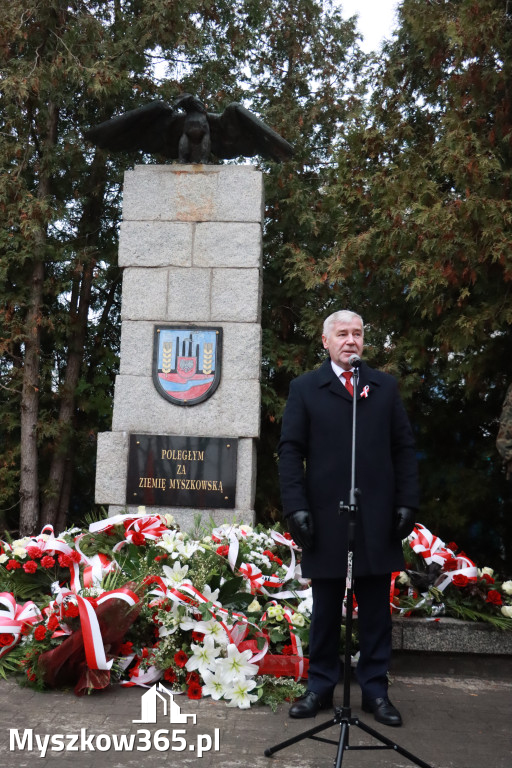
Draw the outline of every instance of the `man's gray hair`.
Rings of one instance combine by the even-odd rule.
[[[326,318],[323,325],[323,335],[327,338],[334,323],[339,322],[349,322],[355,318],[358,318],[361,322],[363,329],[363,336],[364,334],[364,325],[362,317],[358,314],[349,310],[340,310],[333,313]]]

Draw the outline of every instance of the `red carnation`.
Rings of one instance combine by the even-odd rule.
[[[171,667],[170,667],[165,670],[164,674],[164,678],[167,682],[171,683],[175,682],[177,678],[175,670]]]
[[[229,552],[229,546],[227,545],[222,545],[217,548],[216,551],[217,554],[226,558]]]
[[[50,631],[54,631],[59,625],[59,620],[57,616],[55,614],[51,614],[49,618],[47,624],[49,632]]]
[[[75,563],[80,563],[82,558],[79,552],[75,550],[73,550],[69,555],[70,559]]]
[[[455,586],[459,588],[464,587],[468,585],[469,581],[468,577],[462,574],[456,574],[455,576],[454,574],[452,581]]]
[[[188,699],[198,700],[202,698],[202,686],[197,683],[193,683],[188,687],[187,693]]]
[[[7,570],[13,570],[21,568],[21,564],[17,561],[13,559],[10,559],[6,565],[7,566],[5,566]]]
[[[55,564],[55,558],[54,558],[50,556],[46,556],[41,559],[41,565],[46,569],[52,568]]]
[[[133,651],[133,643],[129,641],[127,641],[120,646],[118,652],[119,655],[124,656],[130,655]]]
[[[64,568],[67,567],[69,568],[72,564],[71,558],[68,555],[64,554],[60,554],[58,557],[58,562],[60,566]]]
[[[34,637],[36,641],[41,641],[45,639],[46,635],[46,628],[41,624],[36,627],[34,634]]]
[[[23,570],[28,574],[34,574],[38,567],[36,562],[34,560],[30,560],[23,564]]]
[[[131,539],[132,543],[138,546],[145,544],[146,540],[145,536],[140,532],[136,531],[131,535]]]
[[[73,603],[68,603],[66,608],[64,614],[66,618],[74,618],[78,616],[79,614],[79,609],[77,605]]]
[[[0,633],[0,646],[7,646],[11,644],[14,640],[15,638],[13,634],[9,633]]]
[[[179,650],[174,656],[174,661],[177,667],[184,668],[188,660],[188,656],[183,650]]]
[[[32,546],[28,546],[26,549],[28,555],[33,559],[37,559],[42,557],[43,553],[43,549],[40,547],[34,545]]]
[[[490,603],[494,605],[502,605],[502,597],[499,591],[495,590],[489,590],[487,597],[486,602]]]
[[[289,644],[283,646],[282,653],[284,655],[293,655],[294,652],[291,644]]]

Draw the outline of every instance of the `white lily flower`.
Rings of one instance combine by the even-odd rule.
[[[213,592],[207,583],[203,588],[202,592],[205,598],[210,602],[217,606],[221,606],[221,603],[218,601],[219,589],[213,590]]]
[[[186,669],[190,672],[197,669],[203,678],[206,671],[212,671],[216,665],[216,660],[220,652],[220,648],[216,646],[213,636],[206,636],[202,644],[191,644],[192,654],[186,663]]]
[[[216,665],[214,671],[206,670],[202,675],[204,683],[202,690],[203,696],[211,696],[212,699],[219,700],[231,691],[231,687],[227,685],[226,679],[223,671],[220,666]]]
[[[216,640],[218,644],[225,645],[227,644],[228,637],[226,632],[219,621],[214,618],[207,621],[198,621],[193,629],[197,632],[202,633],[206,636],[211,636]]]
[[[197,551],[201,552],[205,551],[198,541],[187,541],[183,542],[178,542],[177,551],[184,559],[188,559],[192,557]]]
[[[167,564],[162,567],[165,575],[164,581],[166,585],[176,587],[183,583],[184,580],[189,569],[187,565],[182,566],[180,562],[176,561],[171,569]]]
[[[232,689],[225,693],[225,698],[229,699],[227,706],[243,708],[249,708],[252,702],[257,701],[258,697],[257,695],[248,693],[256,686],[255,680],[240,679],[242,680],[237,680]]]
[[[246,676],[250,677],[258,673],[258,666],[249,662],[253,655],[249,649],[239,652],[235,645],[231,643],[227,649],[227,658],[221,659],[217,662],[221,666],[231,684],[238,681],[243,680]]]

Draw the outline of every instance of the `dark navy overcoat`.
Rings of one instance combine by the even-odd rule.
[[[284,517],[298,510],[310,510],[313,516],[315,541],[313,549],[302,555],[302,571],[304,576],[314,578],[337,578],[346,576],[347,548],[347,515],[339,512],[340,501],[349,504],[351,483],[352,398],[333,370],[328,358],[318,369],[304,374],[292,381],[283,419],[279,449],[279,473]],[[354,576],[380,574],[404,569],[401,542],[394,532],[394,513],[397,505],[418,509],[419,501],[417,462],[413,433],[398,391],[397,381],[388,374],[372,369],[362,362],[356,396],[356,486],[361,492],[359,505],[354,553]]]

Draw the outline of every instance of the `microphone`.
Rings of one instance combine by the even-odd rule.
[[[350,366],[357,369],[361,366],[362,362],[361,358],[358,355],[354,354],[350,356],[348,361]]]

